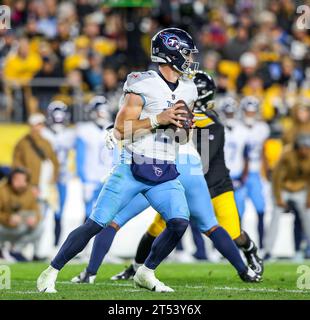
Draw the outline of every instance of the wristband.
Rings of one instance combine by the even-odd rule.
[[[154,129],[158,127],[160,125],[157,120],[157,115],[152,115],[148,118],[150,119],[151,127]]]

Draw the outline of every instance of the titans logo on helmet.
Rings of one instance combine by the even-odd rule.
[[[168,48],[171,50],[178,50],[180,47],[180,43],[181,41],[179,37],[178,37],[174,34],[162,32],[159,36],[163,39],[163,41],[167,48]]]

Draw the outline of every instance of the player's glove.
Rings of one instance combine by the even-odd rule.
[[[113,128],[105,130],[103,134],[104,134],[104,139],[106,147],[110,150],[112,150],[114,149],[116,144],[117,144],[117,140],[114,135],[113,130]]]

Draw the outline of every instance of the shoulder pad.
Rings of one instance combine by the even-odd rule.
[[[155,78],[154,71],[146,71],[144,72],[134,72],[130,73],[127,77],[126,83],[128,87],[129,87],[139,82],[149,78]]]

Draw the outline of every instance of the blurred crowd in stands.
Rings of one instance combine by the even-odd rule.
[[[73,120],[78,121],[82,116],[80,110],[94,94],[103,93],[107,96],[114,114],[126,74],[132,70],[142,70],[150,67],[150,39],[160,28],[175,26],[188,30],[194,37],[200,52],[198,58],[201,64],[201,68],[215,77],[219,94],[232,93],[257,96],[262,101],[262,116],[268,121],[287,115],[298,98],[310,96],[309,46],[310,42],[309,30],[298,29],[296,23],[296,3],[292,0],[253,1],[249,0],[228,0],[215,2],[204,0],[191,1],[187,0],[164,1],[154,0],[154,8],[109,8],[102,5],[103,1],[19,0],[15,1],[5,0],[4,4],[10,5],[12,12],[12,28],[8,30],[0,30],[0,74],[1,114],[3,119],[26,120],[27,116],[37,110],[44,111],[51,100],[62,100],[72,107]]]
[[[150,40],[157,31],[165,27],[175,26],[186,30],[193,36],[199,50],[198,59],[201,69],[209,73],[214,78],[217,85],[217,98],[232,96],[237,100],[244,96],[254,96],[260,100],[260,118],[269,125],[270,131],[269,143],[264,146],[269,171],[264,173],[266,178],[271,178],[271,172],[279,159],[283,146],[293,143],[300,132],[310,134],[310,30],[298,28],[296,22],[299,16],[295,11],[299,1],[287,0],[256,1],[252,0],[225,0],[219,1],[197,0],[153,0],[154,7],[136,8],[115,8],[103,6],[104,1],[89,0],[62,1],[58,0],[3,0],[2,4],[10,6],[12,29],[0,31],[0,122],[25,122],[30,118],[30,127],[41,130],[45,120],[39,119],[38,112],[45,114],[48,106],[52,101],[61,101],[69,107],[71,124],[85,120],[85,110],[93,96],[104,95],[107,100],[105,104],[111,120],[115,117],[122,92],[122,87],[128,73],[155,67],[150,62]],[[28,180],[27,172],[14,171],[9,182],[14,183],[14,176]],[[29,155],[29,163],[33,166],[32,159],[38,157],[38,148],[35,156]],[[23,144],[33,146],[33,142],[25,137]],[[14,217],[12,222],[2,220],[2,224],[15,224]],[[43,157],[37,161],[43,161],[49,150],[45,150]],[[23,216],[29,221],[28,208]],[[14,162],[18,158],[16,148]],[[35,224],[40,225],[39,218]],[[43,143],[40,148],[46,148]]]

